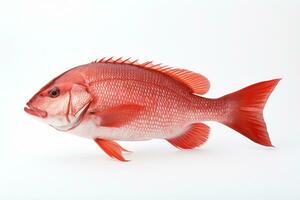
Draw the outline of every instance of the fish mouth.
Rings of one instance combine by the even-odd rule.
[[[36,116],[42,118],[46,118],[47,116],[47,112],[31,106],[30,105],[28,102],[26,105],[26,107],[24,107],[24,111],[31,115]]]

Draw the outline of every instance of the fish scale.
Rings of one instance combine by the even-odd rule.
[[[167,137],[168,135],[172,136],[172,133],[166,132],[165,128],[174,126],[174,129],[182,128],[189,123],[189,119],[188,115],[192,114],[189,110],[189,104],[191,103],[184,99],[183,101],[172,92],[159,88],[155,88],[148,84],[144,87],[134,81],[116,81],[112,80],[103,82],[97,85],[97,99],[104,99],[93,107],[90,109],[103,110],[107,108],[116,106],[124,103],[132,103],[145,106],[145,109],[140,114],[138,118],[130,123],[124,126],[124,129],[135,130],[139,133],[143,133],[143,137]],[[149,92],[145,93],[145,88],[147,88]],[[153,123],[145,123],[145,121],[150,121]],[[120,130],[121,136],[124,132]],[[151,98],[151,96],[155,96],[157,98]],[[136,139],[142,139],[141,137]]]

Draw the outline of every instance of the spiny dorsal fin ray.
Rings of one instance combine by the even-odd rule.
[[[170,67],[166,66],[162,66],[162,64],[155,64],[154,65],[152,61],[141,63],[139,63],[138,60],[130,61],[131,58],[123,59],[122,57],[116,58],[112,57],[106,58],[104,57],[98,61],[96,61],[96,63],[100,63],[121,64],[125,64],[151,70],[162,73],[180,82],[190,88],[192,93],[199,94],[204,94],[208,92],[210,85],[210,84],[207,78],[202,75],[188,70],[177,68]]]

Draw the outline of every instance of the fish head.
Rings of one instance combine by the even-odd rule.
[[[58,130],[63,131],[67,131],[72,129],[79,125],[90,104],[92,100],[92,97],[88,90],[88,88],[82,79],[78,79],[77,75],[70,76],[64,77],[67,75],[61,75],[61,76],[51,81],[43,87],[29,100],[24,108],[25,112],[31,115],[40,119]]]

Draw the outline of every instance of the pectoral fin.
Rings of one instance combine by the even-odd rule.
[[[126,162],[130,160],[126,160],[122,155],[122,151],[128,152],[130,152],[119,145],[119,144],[113,141],[109,140],[107,140],[96,138],[95,141],[102,150],[108,155],[113,158],[115,158],[121,161]]]
[[[140,105],[132,104],[125,104],[107,109],[103,111],[100,111],[91,113],[92,115],[96,115],[99,119],[99,123],[96,123],[101,126],[110,127],[120,127],[125,125],[134,120],[138,116],[140,112],[144,107]]]

